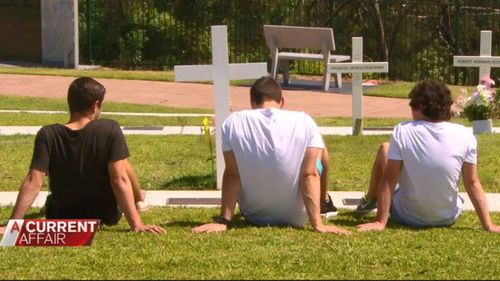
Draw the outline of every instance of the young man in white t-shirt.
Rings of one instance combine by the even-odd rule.
[[[383,230],[389,220],[414,227],[448,226],[454,223],[462,213],[464,200],[459,196],[460,176],[462,176],[465,188],[475,208],[484,229],[491,232],[500,232],[500,227],[494,224],[489,215],[485,194],[477,173],[477,142],[473,134],[464,126],[448,122],[451,117],[452,96],[445,84],[437,81],[423,81],[416,84],[410,93],[410,103],[414,121],[401,123],[395,127],[391,142],[382,144],[379,150],[373,167],[369,190],[358,207],[358,212],[367,212],[378,207],[376,221],[359,225],[358,229],[362,231]]]
[[[204,224],[193,229],[194,233],[209,232],[218,232],[227,230],[233,217],[237,202],[242,215],[253,225],[267,225],[304,227],[309,219],[315,231],[345,234],[350,233],[342,228],[329,225],[324,225],[320,213],[320,177],[316,166],[324,147],[323,140],[313,119],[304,112],[287,111],[282,109],[284,104],[280,85],[271,77],[262,77],[254,83],[250,90],[251,110],[244,110],[233,113],[222,124],[222,133],[225,168],[222,185],[222,199],[221,214],[215,223]]]

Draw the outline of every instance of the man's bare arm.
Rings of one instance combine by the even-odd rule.
[[[482,225],[484,229],[491,232],[495,232],[500,233],[500,226],[494,224],[491,219],[488,210],[488,206],[486,196],[478,175],[477,172],[477,166],[473,164],[468,163],[464,163],[462,170],[462,174],[465,188],[471,200]]]
[[[45,175],[45,172],[35,169],[31,169],[23,182],[19,193],[16,200],[16,203],[11,216],[11,219],[23,219],[29,209],[39,193],[41,189]]]
[[[25,215],[40,192],[45,174],[45,172],[35,169],[31,169],[28,173],[21,186],[20,191],[17,197],[15,205],[12,213],[10,219],[22,219]],[[5,230],[5,227],[0,227],[0,234],[3,234]]]
[[[131,229],[137,232],[150,232],[160,234],[166,232],[163,228],[153,225],[144,225],[135,206],[134,197],[131,184],[127,172],[127,168],[128,162],[125,160],[120,160],[108,163],[108,168],[110,176],[111,185],[117,201],[127,220]]]
[[[235,157],[233,151],[224,152],[225,168],[223,176],[222,189],[221,216],[227,221],[231,221],[233,217],[236,204],[239,198],[241,188],[241,184],[240,177]],[[228,228],[226,224],[216,223],[209,223],[193,228],[192,232],[196,233],[200,233],[219,232],[224,231]]]
[[[140,186],[139,179],[133,167],[127,158],[126,162],[127,162],[126,168],[129,179],[131,183],[134,196],[134,200],[135,202],[139,201],[143,201],[145,198]]]
[[[384,230],[389,218],[390,214],[390,208],[395,187],[399,180],[402,168],[403,162],[399,160],[393,160],[389,159],[385,170],[382,176],[378,192],[377,199],[377,217],[376,221],[369,223],[358,225],[358,229],[361,231],[379,231]]]
[[[328,225],[324,225],[320,213],[320,178],[316,166],[316,162],[321,151],[319,148],[307,148],[305,154],[300,173],[300,189],[309,219],[315,231],[319,232],[343,234],[350,234],[350,232],[339,227]]]

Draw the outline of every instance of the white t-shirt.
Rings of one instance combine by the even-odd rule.
[[[299,178],[301,166],[307,147],[324,148],[324,144],[318,128],[313,119],[305,113],[270,108],[270,109],[245,110],[233,113],[226,119],[222,126],[223,151],[234,151],[241,182],[241,189],[239,201],[240,211],[249,222],[259,225],[284,225],[303,226],[307,221],[307,215],[299,188]]]
[[[476,164],[477,160],[477,142],[473,134],[465,126],[447,122],[434,123],[420,120],[420,121],[405,122],[396,126],[393,133],[393,138],[390,145],[388,159],[404,161],[399,182],[399,189],[395,194],[393,200],[393,207],[399,216],[411,224],[430,226],[445,225],[452,224],[462,212],[463,202],[458,195],[460,183],[461,170],[464,162]]]

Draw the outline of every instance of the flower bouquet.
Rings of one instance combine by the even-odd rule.
[[[476,91],[469,95],[466,89],[462,89],[460,94],[457,98],[455,103],[457,108],[461,109],[461,116],[465,116],[468,120],[473,122],[474,133],[481,133],[481,129],[475,127],[486,126],[485,131],[490,133],[492,130],[492,118],[496,118],[500,117],[500,101],[499,96],[494,88],[495,82],[490,77],[485,77],[477,87]]]

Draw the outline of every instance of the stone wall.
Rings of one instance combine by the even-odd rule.
[[[70,68],[77,68],[79,63],[78,52],[78,0],[51,0],[41,2],[41,24],[42,46],[42,64]]]

